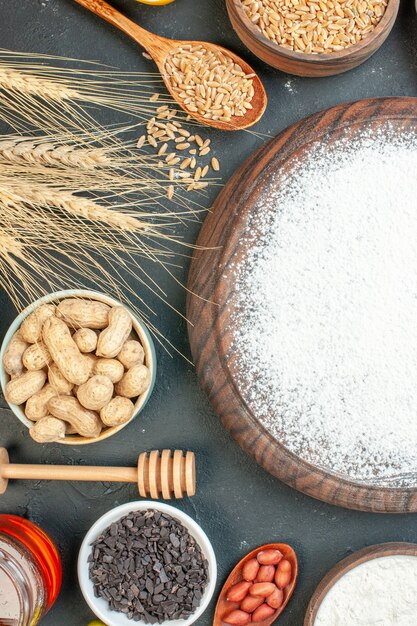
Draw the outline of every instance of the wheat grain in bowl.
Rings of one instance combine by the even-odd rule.
[[[28,427],[31,437],[39,443],[56,442],[74,444],[91,443],[111,436],[130,422],[146,403],[152,391],[155,379],[156,359],[152,341],[144,324],[127,308],[114,299],[99,293],[82,290],[70,290],[48,296],[33,304],[16,319],[6,335],[1,351],[1,382],[5,398],[15,415]]]
[[[207,119],[229,122],[235,117],[243,117],[252,107],[251,102],[254,96],[253,74],[246,74],[240,66],[220,50],[210,49],[201,44],[185,44],[173,50],[167,57],[165,64],[165,69],[170,78],[175,93],[182,101],[185,107],[192,113],[198,113]]]
[[[293,51],[315,54],[329,53],[342,50],[360,42],[368,36],[379,23],[385,12],[389,0],[320,0],[316,1],[306,0],[287,0],[283,2],[276,0],[241,0],[244,11],[265,37],[278,45]]]

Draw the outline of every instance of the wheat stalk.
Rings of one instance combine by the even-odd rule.
[[[75,89],[61,84],[59,82],[37,77],[37,76],[4,67],[0,67],[0,87],[10,91],[37,97],[58,102],[62,102],[66,100],[73,100],[82,99]]]
[[[95,169],[99,167],[109,166],[113,163],[103,148],[78,148],[73,145],[57,145],[53,143],[45,141],[14,139],[8,139],[0,140],[0,161],[15,163],[21,163],[38,164],[59,167],[75,167],[85,169]]]
[[[15,97],[3,102],[0,111],[0,116],[14,128],[20,130],[31,121],[31,115],[36,115],[36,124],[41,124],[44,129],[62,128],[70,121],[62,117],[62,111],[56,105],[60,104],[75,117],[72,121],[73,127],[88,129],[88,123],[92,119],[88,111],[90,105],[107,108],[145,121],[154,115],[157,108],[162,104],[169,105],[171,115],[192,125],[202,126],[180,108],[166,91],[160,73],[142,72],[124,72],[110,68],[104,68],[99,63],[31,53],[18,53],[0,49],[0,88],[4,81],[4,95],[9,93]],[[68,62],[75,62],[82,67],[68,67]],[[264,136],[252,130],[246,130],[257,136]]]
[[[4,195],[9,194],[9,197],[14,199],[16,203],[23,203],[57,208],[64,212],[90,221],[103,223],[110,227],[120,229],[124,231],[141,232],[148,234],[159,235],[152,224],[141,220],[137,218],[117,210],[108,208],[97,203],[95,200],[77,196],[70,192],[63,190],[56,190],[45,185],[27,186],[23,186],[16,183],[12,191],[3,188],[0,190]]]
[[[153,276],[153,267],[163,267],[169,277],[179,282],[173,273],[172,255],[178,256],[178,247],[187,245],[173,230],[174,226],[187,220],[197,220],[200,209],[204,210],[193,197],[185,199],[178,190],[188,184],[180,177],[171,178],[172,167],[146,149],[139,151],[126,141],[124,133],[135,129],[137,124],[101,127],[90,112],[98,106],[148,121],[153,116],[170,122],[176,114],[169,94],[157,102],[151,99],[156,87],[163,86],[160,77],[107,70],[61,68],[44,65],[46,57],[29,56],[30,62],[22,55],[0,51],[0,119],[20,132],[20,136],[0,136],[0,282],[18,308],[49,291],[82,286],[103,291],[128,304],[138,300],[141,311],[158,340],[176,349],[158,330],[152,322],[153,310],[148,290],[175,311],[164,287],[165,278]],[[176,186],[175,210],[166,210],[167,186]],[[161,103],[170,105],[162,116],[157,110]],[[177,118],[183,119],[187,116],[180,111]]]
[[[109,229],[97,229],[88,223],[81,230],[78,219],[53,213],[39,206],[26,205],[16,193],[0,189],[0,245],[2,249],[0,256],[0,284],[7,292],[17,308],[34,301],[46,292],[55,291],[65,288],[94,288],[113,295],[120,301],[132,306],[132,300],[139,300],[142,306],[142,314],[156,338],[165,349],[178,350],[158,330],[150,318],[156,314],[143,294],[144,287],[174,309],[167,301],[167,294],[142,265],[138,263],[136,257],[145,256],[153,262],[157,260],[152,249],[142,241],[139,248],[126,246],[126,232]],[[117,245],[120,236],[122,245],[120,249]],[[136,283],[141,284],[139,290]]]
[[[119,207],[109,208],[89,198],[80,197],[64,190],[51,188],[46,185],[23,185],[15,181],[9,181],[9,187],[4,188],[0,179],[0,196],[8,199],[9,205],[18,206],[23,204],[49,209],[58,209],[68,216],[91,222],[99,225],[97,246],[99,250],[104,239],[106,247],[108,242],[101,231],[104,224],[107,229],[113,229],[121,233],[125,233],[125,241],[114,240],[118,252],[135,248],[139,250],[141,255],[154,261],[160,256],[173,254],[169,249],[155,250],[144,244],[146,240],[158,240],[183,246],[187,248],[194,247],[166,232],[167,228],[174,226],[171,220],[166,219],[173,214],[160,214],[154,217],[159,221],[149,222],[125,212]],[[78,231],[75,236],[79,238],[80,223],[77,223]],[[91,243],[88,235],[85,243],[90,247]],[[141,213],[141,217],[153,215],[148,213]],[[111,230],[106,230],[107,235],[111,237]],[[85,228],[84,221],[81,228]]]
[[[0,254],[3,258],[8,260],[10,263],[10,257],[13,256],[22,259],[24,258],[23,253],[23,246],[15,238],[8,234],[0,231]]]

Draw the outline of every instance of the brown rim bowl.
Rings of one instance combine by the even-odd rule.
[[[144,322],[125,305],[132,317],[133,328],[142,344],[145,354],[145,364],[149,367],[151,374],[151,383],[148,389],[134,401],[135,409],[132,418],[127,422],[118,426],[104,428],[98,437],[94,438],[85,437],[78,435],[67,435],[58,443],[69,445],[84,445],[99,442],[117,433],[130,423],[142,411],[152,392],[154,386],[156,374],[156,354],[152,338]],[[112,297],[95,291],[82,289],[73,289],[53,293],[41,298],[29,306],[17,316],[7,332],[0,350],[0,379],[3,395],[10,376],[5,372],[3,364],[3,354],[10,340],[25,318],[42,303],[57,302],[66,298],[75,297],[86,298],[103,302],[111,306],[120,305],[119,301]],[[21,406],[8,403],[9,407],[16,417],[29,429],[34,424],[26,416]]]
[[[395,22],[399,7],[399,0],[389,0],[385,13],[376,27],[362,41],[343,50],[327,54],[313,54],[291,51],[269,40],[248,17],[243,8],[241,0],[225,0],[230,20],[235,31],[241,40],[256,56],[270,65],[284,72],[305,77],[319,77],[339,74],[347,71],[361,64],[376,52],[386,39],[391,31]]]
[[[404,555],[417,556],[417,544],[404,542],[390,542],[367,547],[355,552],[342,560],[333,567],[323,578],[314,592],[307,608],[304,622],[304,626],[314,626],[318,612],[323,601],[329,592],[340,579],[351,570],[364,563],[378,558],[396,555]]]

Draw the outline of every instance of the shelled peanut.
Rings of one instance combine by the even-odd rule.
[[[286,589],[292,580],[293,575],[291,563],[287,560],[279,550],[271,549],[266,549],[258,552],[256,556],[245,562],[242,568],[242,580],[230,587],[226,596],[227,602],[238,604],[238,606],[226,612],[222,619],[224,623],[236,626],[244,626],[250,623],[258,623],[271,618],[282,605],[286,596]]]
[[[151,374],[145,360],[145,352],[133,328],[132,319],[127,309],[121,305],[111,306],[99,301],[79,298],[69,298],[60,301],[58,305],[43,304],[28,315],[7,346],[3,358],[3,366],[10,379],[6,386],[5,396],[7,401],[21,406],[27,418],[34,423],[29,432],[37,442],[43,443],[61,440],[70,434],[78,434],[84,437],[97,438],[103,429],[124,424],[133,417],[135,400],[150,388]]]

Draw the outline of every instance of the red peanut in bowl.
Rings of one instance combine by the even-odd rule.
[[[228,577],[220,593],[216,607],[213,626],[221,626],[228,624],[239,626],[244,626],[250,622],[257,623],[267,626],[276,620],[285,608],[294,592],[298,573],[298,561],[294,550],[287,544],[274,543],[261,546],[252,551],[239,561]]]

